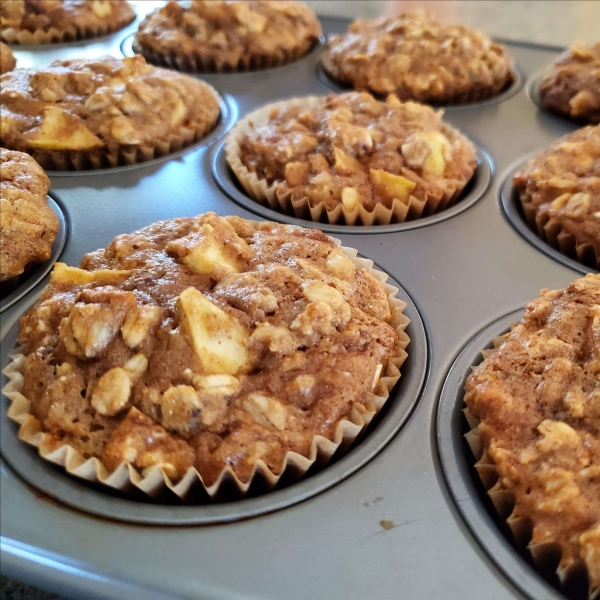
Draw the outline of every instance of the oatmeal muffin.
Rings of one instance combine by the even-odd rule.
[[[498,94],[512,82],[514,77],[511,59],[502,45],[496,44],[481,32],[458,25],[443,25],[433,20],[426,13],[404,13],[397,17],[385,17],[374,20],[359,19],[351,24],[346,34],[333,36],[329,39],[322,61],[323,66],[337,83],[359,90],[367,90],[380,95],[394,93],[402,100],[414,100],[436,104],[458,104],[483,100]]]
[[[600,123],[600,42],[591,47],[583,44],[575,44],[568,50],[560,56],[544,75],[540,89],[540,93],[543,105],[546,109],[577,120],[589,123]]]
[[[180,149],[205,136],[214,126],[220,116],[219,99],[213,88],[202,81],[171,71],[147,65],[142,56],[120,60],[109,57],[92,60],[56,61],[49,66],[37,69],[18,69],[2,77],[0,140],[3,146],[32,154],[45,168],[64,169],[95,168],[140,162]]]
[[[594,268],[600,269],[600,125],[583,128],[563,137],[538,156],[529,161],[522,171],[518,172],[513,179],[513,185],[518,191],[525,215],[530,225],[538,231],[540,237],[562,252]]]
[[[59,220],[48,204],[47,193],[51,183],[41,167],[27,154],[2,148],[0,155],[0,291],[5,290],[32,263],[44,262],[50,258],[54,241],[59,230]]]
[[[0,36],[3,42],[14,44],[37,44],[58,43],[97,37],[118,31],[133,21],[136,15],[125,0],[3,0],[0,4]]]
[[[592,591],[600,586],[600,386],[597,378],[600,355],[600,275],[589,275],[558,291],[543,290],[539,298],[528,305],[523,318],[498,349],[477,366],[467,380],[465,400],[470,412],[479,422],[477,429],[484,451],[481,463],[495,465],[499,478],[492,492],[503,491],[514,495],[515,502],[511,520],[525,518],[533,524],[531,544],[556,544],[562,553],[561,568],[570,568],[582,561],[587,567]]]
[[[7,45],[0,41],[0,75],[12,70],[16,66],[16,61],[10,49]]]
[[[444,209],[455,201],[472,176],[476,167],[476,150],[465,137],[442,121],[442,113],[412,102],[401,103],[393,94],[385,102],[376,100],[368,93],[351,92],[341,95],[304,98],[269,105],[246,117],[230,134],[227,144],[227,160],[241,183],[253,198],[283,212],[312,220],[366,225],[399,222],[431,214]]]
[[[320,37],[322,32],[320,24],[314,12],[302,3],[289,0],[283,1],[215,1],[193,0],[188,9],[173,1],[151,14],[141,23],[134,42],[134,50],[144,55],[151,62],[191,72],[238,71],[275,67],[298,59],[303,56]]]
[[[317,435],[332,440],[342,419],[358,421],[374,414],[374,390],[384,402],[406,355],[404,303],[389,297],[389,289],[337,247],[329,237],[318,231],[209,214],[160,222],[132,234],[119,235],[108,247],[85,256],[79,269],[58,262],[39,301],[20,321],[19,343],[24,344],[22,395],[30,401],[31,416],[45,434],[44,447],[52,449],[68,444],[86,457],[98,457],[110,472],[126,461],[141,471],[153,467],[161,467],[171,481],[179,481],[194,466],[208,487],[228,468],[242,482],[249,482],[259,464],[278,475],[285,467],[289,453],[308,458]]]

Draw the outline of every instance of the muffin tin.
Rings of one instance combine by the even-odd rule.
[[[70,477],[42,461],[15,437],[16,427],[5,419],[7,400],[2,398],[0,486],[3,572],[70,596],[101,598],[345,598],[447,598],[459,600],[562,597],[519,557],[490,513],[471,470],[472,459],[462,439],[463,427],[459,418],[464,378],[494,334],[503,332],[542,287],[563,288],[587,269],[534,242],[511,197],[510,184],[502,185],[514,166],[577,126],[538,109],[522,87],[515,86],[502,97],[477,104],[445,108],[445,119],[478,143],[480,163],[476,177],[460,202],[444,213],[398,226],[370,227],[322,226],[375,263],[399,283],[411,322],[409,358],[402,368],[403,376],[386,409],[366,435],[347,455],[301,482],[254,498],[204,506],[180,506],[162,497],[155,504],[109,494]],[[237,118],[266,103],[285,98],[332,92],[318,75],[319,46],[300,61],[271,70],[202,76],[223,96],[225,115],[211,138],[176,155],[130,167],[83,173],[51,173],[52,195],[63,208],[70,230],[60,260],[76,266],[85,253],[107,245],[115,236],[160,220],[210,211],[312,225],[263,208],[243,196],[222,160],[223,134]],[[42,65],[56,59],[109,54],[120,57],[122,44],[135,30],[136,24],[112,36],[88,43],[63,44],[49,49],[17,48],[14,52],[21,66]],[[17,334],[18,318],[35,302],[47,278],[1,314],[1,368],[5,368]],[[563,49],[505,41],[524,80],[541,70]],[[345,31],[348,20],[321,18],[325,35]],[[462,347],[481,333],[459,358],[444,385],[445,377]],[[137,6],[148,11],[153,5],[141,2]]]

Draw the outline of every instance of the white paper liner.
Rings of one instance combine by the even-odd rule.
[[[390,392],[400,377],[400,367],[407,357],[405,349],[411,340],[404,330],[410,321],[403,313],[406,303],[395,297],[399,289],[387,283],[388,275],[374,268],[373,261],[358,257],[355,249],[343,247],[338,239],[331,238],[350,260],[360,269],[364,269],[381,282],[387,292],[392,315],[390,323],[396,330],[398,337],[395,354],[389,359],[375,388],[367,397],[363,404],[357,402],[347,417],[338,422],[332,441],[321,435],[314,436],[308,457],[290,451],[286,454],[280,473],[275,475],[261,459],[256,462],[254,470],[247,482],[242,482],[230,467],[225,468],[213,485],[206,486],[199,472],[191,467],[180,481],[173,483],[160,466],[153,466],[140,473],[132,464],[124,462],[111,472],[95,457],[87,459],[76,449],[66,444],[58,446],[53,436],[42,431],[40,422],[30,413],[30,402],[22,393],[24,379],[21,370],[25,362],[24,347],[18,348],[4,371],[9,380],[2,391],[11,403],[7,413],[8,417],[20,425],[18,435],[20,439],[38,448],[39,455],[46,460],[64,467],[69,474],[125,492],[135,488],[152,497],[156,496],[166,488],[185,501],[194,484],[200,483],[206,493],[211,499],[215,499],[225,483],[232,482],[241,496],[247,493],[256,478],[261,478],[269,489],[274,488],[285,473],[298,480],[316,463],[321,467],[326,465],[332,457],[348,450],[388,400]]]
[[[563,590],[576,585],[584,579],[589,577],[587,567],[582,559],[572,563],[565,567],[561,567],[562,552],[560,546],[555,543],[532,543],[533,524],[529,518],[518,516],[514,513],[516,505],[515,495],[503,489],[496,466],[491,457],[485,449],[478,430],[480,421],[466,407],[463,412],[470,428],[464,436],[476,461],[474,466],[489,497],[500,518],[505,521],[512,533],[516,543],[521,550],[525,550],[529,552],[537,571],[543,574],[556,574]],[[496,352],[504,342],[508,334],[493,338],[493,348],[484,350],[481,353],[484,359]],[[588,600],[600,600],[600,586],[594,590],[590,589]]]
[[[245,117],[228,134],[225,147],[226,158],[230,167],[243,187],[252,199],[276,211],[310,221],[334,224],[359,225],[385,225],[395,222],[401,223],[439,212],[453,205],[473,175],[475,169],[465,172],[462,180],[454,184],[448,182],[447,188],[439,194],[430,193],[425,201],[410,196],[406,204],[395,198],[390,209],[379,203],[371,212],[360,204],[352,211],[348,211],[341,203],[332,210],[327,210],[324,202],[312,207],[307,197],[292,200],[293,191],[283,189],[283,182],[277,181],[270,185],[248,169],[242,162],[240,156],[240,142],[251,128],[250,124],[259,125],[266,123],[272,110],[298,106],[308,109],[322,106],[325,97],[310,96],[271,103],[256,110]],[[460,141],[472,147],[471,142],[457,130],[442,122],[441,130],[451,142]]]
[[[573,258],[585,265],[591,266],[600,271],[600,241],[595,245],[587,241],[578,240],[576,236],[564,230],[561,224],[556,220],[543,215],[539,215],[531,199],[525,191],[519,191],[519,197],[524,215],[530,227],[536,231],[541,239],[565,255]]]

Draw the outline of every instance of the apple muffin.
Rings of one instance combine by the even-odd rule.
[[[134,50],[142,54],[151,62],[186,71],[199,72],[241,71],[274,67],[294,61],[306,54],[322,34],[320,23],[312,10],[301,2],[252,0],[248,1],[215,1],[193,0],[188,7],[173,1],[148,16],[140,25],[134,41]]]
[[[47,193],[51,184],[45,171],[27,154],[0,148],[0,292],[7,292],[30,264],[44,262],[50,258],[54,241],[59,230],[59,220],[48,204]]]
[[[14,69],[16,62],[15,58],[12,53],[11,49],[7,45],[0,41],[0,75],[5,73]]]
[[[543,239],[562,252],[593,268],[600,269],[600,125],[585,127],[565,136],[553,144],[546,150],[528,162],[524,168],[515,175],[512,186],[517,190],[527,220]]]
[[[168,70],[148,65],[142,56],[120,59],[108,57],[91,60],[54,61],[50,66],[37,69],[18,69],[3,76],[0,94],[1,142],[3,146],[32,154],[43,167],[61,170],[109,167],[140,162],[178,150],[202,138],[215,126],[220,114],[219,97],[212,87],[202,81]]]
[[[588,123],[600,123],[600,42],[592,46],[577,43],[561,55],[553,65],[545,72],[540,88],[540,95],[544,107],[551,111],[576,120]]]
[[[359,19],[351,23],[346,34],[330,36],[322,60],[323,66],[335,81],[358,90],[366,90],[379,95],[394,93],[402,100],[414,100],[435,104],[458,104],[483,100],[498,95],[514,80],[512,61],[502,45],[494,43],[484,33],[458,25],[443,25],[430,18],[425,12],[402,13],[397,17],[384,17],[374,20]]]
[[[126,0],[3,0],[0,4],[0,38],[5,42],[11,44],[42,44],[66,42],[97,37],[118,31],[133,21],[136,15]]]
[[[600,586],[600,385],[598,381],[600,358],[600,276],[591,274],[558,291],[542,290],[540,297],[529,304],[520,323],[508,334],[502,345],[473,370],[466,383],[465,401],[472,416],[479,421],[476,430],[483,447],[483,454],[479,464],[493,465],[499,478],[490,493],[507,492],[514,498],[514,508],[510,518],[511,524],[523,519],[532,524],[531,544],[552,545],[559,548],[562,555],[559,568],[568,570],[583,562],[587,568],[592,592]]]
[[[404,304],[388,296],[389,290],[320,231],[208,214],[160,222],[131,234],[120,235],[106,248],[84,256],[79,269],[58,262],[39,301],[20,321],[19,344],[24,344],[22,394],[29,402],[31,416],[45,434],[45,449],[69,445],[86,458],[97,457],[110,473],[126,462],[143,472],[158,467],[174,483],[195,468],[207,487],[215,483],[227,468],[242,482],[250,481],[259,463],[275,475],[284,470],[289,453],[308,458],[316,438],[332,440],[340,422],[371,412],[375,392],[386,397],[399,375],[398,367],[406,356]]]
[[[458,197],[474,173],[477,164],[475,147],[462,135],[442,121],[442,113],[420,104],[400,101],[392,94],[384,101],[378,101],[368,93],[351,92],[341,95],[303,98],[269,105],[247,116],[229,135],[226,148],[228,162],[247,192],[255,199],[281,211],[302,218],[335,223],[372,225],[406,221],[435,213],[451,205]]]

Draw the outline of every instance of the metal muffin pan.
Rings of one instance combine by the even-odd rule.
[[[34,448],[6,449],[3,430],[0,481],[3,572],[68,596],[87,598],[233,598],[282,599],[446,598],[457,600],[548,598],[552,592],[516,554],[499,531],[475,535],[459,509],[471,504],[484,520],[486,513],[479,497],[468,487],[454,496],[447,485],[435,438],[452,436],[450,425],[437,426],[437,401],[446,376],[461,348],[497,317],[521,308],[544,287],[561,288],[582,274],[527,242],[508,222],[501,206],[499,173],[576,128],[573,124],[540,111],[522,88],[503,100],[445,109],[445,120],[485,148],[495,166],[491,183],[480,198],[452,217],[395,232],[378,226],[366,232],[342,226],[335,234],[390,274],[412,298],[427,331],[428,364],[417,343],[409,346],[400,386],[407,385],[418,369],[428,372],[417,405],[410,415],[394,412],[405,400],[402,386],[377,425],[346,457],[304,481],[268,495],[232,503],[231,522],[217,513],[228,506],[151,506],[155,519],[151,525],[143,515],[147,503],[116,498],[64,475],[38,459]],[[69,176],[51,174],[53,195],[59,199],[69,223],[69,235],[60,260],[76,266],[85,253],[107,245],[115,236],[160,220],[212,211],[255,218],[257,214],[224,194],[212,174],[218,142],[188,149],[178,157],[130,169]],[[316,75],[319,52],[312,52],[299,61],[276,69],[236,74],[199,75],[220,91],[240,116],[274,100],[332,92]],[[121,42],[135,30],[134,26],[111,38],[102,52],[97,42],[50,49],[14,49],[18,60],[40,66],[61,57],[96,56],[105,53],[121,56]],[[505,42],[525,79],[551,62],[562,49]],[[1,315],[2,365],[13,348],[18,318],[34,303],[42,283]],[[125,504],[141,508],[136,524],[123,522],[123,515],[100,516],[99,504],[126,512]],[[321,17],[326,36],[346,31],[348,20]],[[188,511],[196,511],[187,526],[166,524]],[[505,546],[507,560],[493,560],[498,546]],[[29,483],[39,469],[45,479]],[[23,463],[11,468],[18,453]],[[98,506],[92,515],[91,497]],[[285,220],[277,212],[271,218]]]
[[[54,212],[58,218],[60,227],[52,247],[52,252],[50,258],[42,263],[31,265],[28,271],[19,277],[16,287],[0,300],[0,314],[15,304],[40,283],[50,271],[54,264],[58,259],[63,249],[67,239],[68,233],[68,224],[62,209],[60,205],[50,196],[48,196],[48,205]]]

